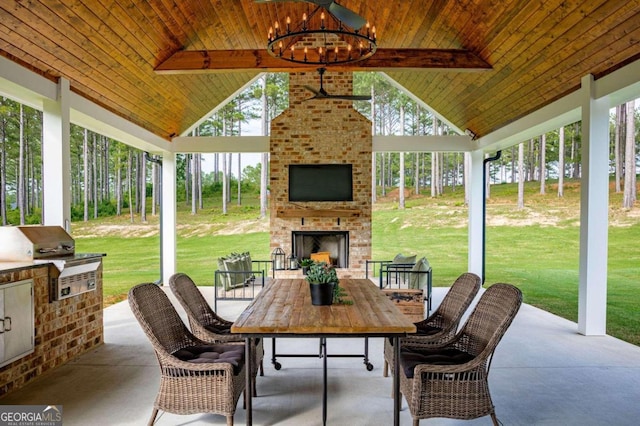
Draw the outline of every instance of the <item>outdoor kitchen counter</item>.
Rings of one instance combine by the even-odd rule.
[[[0,272],[10,272],[12,271],[47,266],[47,265],[38,264],[31,261],[0,261]]]
[[[98,269],[90,274],[95,274],[95,290],[69,296],[60,300],[56,300],[51,287],[51,278],[60,274],[53,262],[61,262],[59,258],[47,260],[0,260],[0,292],[12,286],[17,282],[33,280],[32,289],[32,310],[24,306],[19,309],[32,312],[33,324],[30,329],[34,331],[33,352],[15,359],[0,368],[0,397],[25,385],[39,376],[57,368],[104,343],[103,314],[102,262],[100,258]],[[94,258],[94,254],[75,254],[73,258],[87,260]],[[84,276],[90,273],[82,271]],[[103,254],[97,254],[101,259]]]

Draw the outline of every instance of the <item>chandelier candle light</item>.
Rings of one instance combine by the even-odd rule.
[[[362,27],[357,29],[349,29],[345,24],[323,8],[319,6],[308,15],[304,12],[301,22],[293,29],[290,17],[286,17],[286,28],[282,30],[278,21],[269,29],[267,51],[274,57],[291,62],[303,64],[318,65],[346,64],[361,61],[367,59],[373,55],[377,48],[376,29],[367,22],[362,32]]]

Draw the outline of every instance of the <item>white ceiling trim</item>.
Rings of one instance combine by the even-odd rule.
[[[270,149],[270,136],[218,136],[214,137],[204,136],[197,137],[187,136],[174,138],[170,148],[173,153],[268,153]],[[372,141],[373,152],[465,152],[470,151],[474,148],[471,139],[467,136],[450,135],[444,136],[434,136],[430,135],[420,136],[404,136],[392,135],[390,136],[373,136]]]
[[[408,136],[386,135],[384,136],[373,136],[373,152],[466,152],[471,151],[473,147],[471,138],[465,135],[455,135],[435,136],[431,135],[417,136]]]

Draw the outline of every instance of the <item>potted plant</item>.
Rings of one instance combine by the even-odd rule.
[[[334,289],[338,284],[338,279],[336,269],[324,262],[313,262],[309,268],[306,278],[310,286],[312,305],[331,305],[333,301]]]
[[[313,265],[314,261],[308,258],[304,258],[300,260],[299,264],[302,269],[302,271],[303,275],[307,275],[309,270],[310,266]]]

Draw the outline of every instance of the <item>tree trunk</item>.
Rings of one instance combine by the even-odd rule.
[[[540,189],[540,194],[544,195],[546,193],[545,189],[546,181],[546,134],[542,134],[540,141],[540,165],[539,169]]]
[[[376,153],[372,151],[372,172],[371,181],[372,189],[371,187],[372,197],[372,203],[375,203],[377,200],[377,191],[376,178],[377,174],[376,165]],[[371,86],[371,121],[372,125],[371,132],[372,136],[376,134],[375,132],[376,126],[376,106],[375,89],[373,83]]]
[[[416,152],[414,156],[414,191],[415,195],[419,195],[420,193],[420,168],[419,170],[420,162],[420,153]]]
[[[6,150],[7,146],[6,123],[6,119],[0,116],[0,181],[0,215],[2,219],[2,225],[4,226],[8,224],[7,217],[7,195],[6,190],[7,186],[6,165]]]
[[[405,157],[404,152],[399,152],[399,157],[399,209],[405,209],[405,193],[404,195],[405,187]],[[400,110],[401,135],[404,135],[405,119],[405,110],[404,105],[401,105]]]
[[[98,177],[97,173],[98,169],[98,166],[101,162],[98,155],[98,146],[97,137],[96,133],[92,133],[92,157],[93,161],[92,170],[92,194],[94,210],[93,216],[96,220],[98,217]]]
[[[518,147],[518,200],[517,205],[518,209],[524,209],[524,184],[525,180],[524,159],[524,143],[520,143]]]
[[[385,170],[386,162],[385,158],[386,152],[385,154],[384,152],[380,154],[380,176],[381,194],[384,198],[386,195],[386,189],[385,174]]]
[[[559,129],[559,138],[558,161],[558,197],[564,197],[564,188],[565,160],[565,137],[564,126]]]
[[[139,154],[140,161],[139,162],[140,171],[139,175],[140,179],[139,185],[140,199],[140,216],[141,222],[145,223],[147,222],[146,209],[146,175],[147,177],[146,160],[144,155],[141,151]]]
[[[635,139],[635,100],[626,103],[627,118],[626,127],[625,162],[624,179],[623,206],[625,208],[632,208],[636,200],[637,189]]]
[[[84,222],[87,222],[89,217],[89,184],[89,159],[88,136],[88,129],[85,128],[83,132],[83,178],[84,192],[83,190],[84,200],[84,211],[83,218]]]
[[[265,218],[267,213],[267,193],[268,171],[268,163],[269,153],[262,153],[261,170],[260,193],[260,218]]]
[[[197,192],[197,169],[196,160],[197,162],[196,154],[191,154],[191,171],[192,169],[191,178],[191,214],[196,216],[198,207]]]
[[[268,153],[263,153],[261,157],[260,191],[260,219],[265,218],[267,214],[267,187],[268,169],[267,171],[268,163]],[[269,132],[268,126],[269,124],[268,103],[266,94],[267,90],[267,77],[265,73],[261,83],[262,90],[261,95],[262,113],[261,128],[263,136],[268,136]]]
[[[18,171],[17,194],[17,199],[21,225],[25,224],[25,173],[25,149],[24,126],[24,109],[22,104],[20,104],[19,111],[19,160]]]
[[[152,216],[157,216],[157,206],[159,198],[158,195],[159,194],[158,189],[159,176],[158,169],[158,165],[154,162],[152,162]]]
[[[231,202],[231,192],[230,190],[231,188],[230,183],[231,185],[232,169],[232,153],[228,153],[228,163],[226,168],[228,176],[227,177],[227,203]]]
[[[121,171],[122,164],[121,160],[120,155],[117,155],[116,161],[115,180],[115,185],[116,207],[116,212],[118,216],[122,215],[122,169]],[[120,154],[120,149],[118,146],[118,154]]]
[[[227,215],[227,195],[228,189],[227,182],[228,178],[227,173],[227,162],[226,160],[227,156],[223,152],[222,157],[222,213]]]
[[[238,153],[238,165],[237,170],[238,174],[237,179],[237,205],[241,207],[241,159],[241,155],[242,154]]]
[[[132,148],[128,148],[127,174],[126,179],[127,179],[128,193],[129,209],[130,215],[130,219],[131,223],[134,223],[134,217],[133,196],[132,173],[133,172],[132,167],[132,161],[133,163],[132,154]]]
[[[471,159],[471,155],[469,152],[465,152],[464,155],[463,183],[464,185],[464,204],[467,205],[469,204],[470,192],[470,181]]]
[[[203,192],[203,186],[202,179],[203,175],[202,166],[202,153],[196,154],[197,160],[196,162],[197,168],[196,174],[197,178],[197,193],[199,208],[202,210],[204,207],[202,190]]]
[[[431,155],[431,197],[434,198],[438,195],[437,190],[438,181],[438,177],[437,172],[439,168],[438,165],[438,158],[436,152],[432,152]],[[439,131],[438,118],[434,116],[433,119],[433,135],[438,137]]]
[[[621,104],[616,107],[616,120],[615,124],[614,149],[615,179],[615,192],[619,194],[622,190],[621,185],[624,163],[623,159],[624,155],[622,150],[625,145],[622,141],[625,141],[625,130],[626,122],[625,118],[626,104]]]

